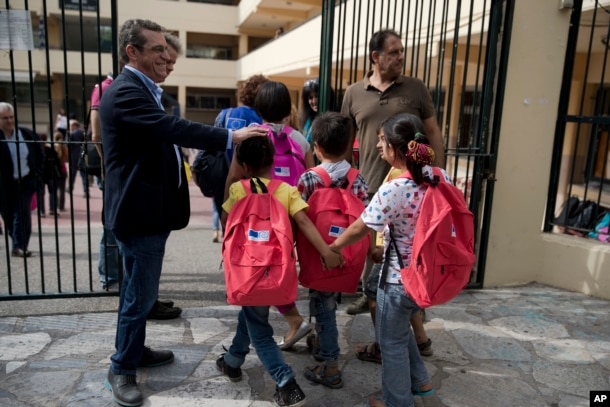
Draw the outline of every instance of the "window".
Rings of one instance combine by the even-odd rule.
[[[186,56],[192,58],[214,59],[221,60],[232,60],[236,59],[238,38],[236,36],[202,33],[192,32],[188,32],[186,40]]]
[[[46,79],[36,79],[32,90],[35,104],[45,104],[48,100],[49,88]],[[32,101],[30,83],[29,82],[15,82],[15,94],[18,103],[31,103]],[[13,93],[12,84],[9,82],[0,82],[0,100],[11,100]]]
[[[591,126],[591,135],[587,155],[587,167],[586,169],[587,179],[597,181],[610,179],[610,142],[608,125],[596,125]],[[610,87],[600,87],[597,92],[595,102],[594,115],[598,117],[610,117]]]
[[[103,19],[100,21],[99,34],[99,42],[98,39],[98,31],[96,19],[87,18],[83,18],[82,26],[83,50],[86,52],[100,52],[107,53],[111,52],[112,46],[112,29],[110,19]],[[65,41],[67,51],[81,51],[81,23],[78,17],[68,16],[65,23],[66,36]]]
[[[227,60],[232,60],[232,48],[201,45],[196,45],[188,44],[187,47],[186,56],[192,58],[212,59]]]
[[[230,96],[202,93],[189,93],[187,96],[187,108],[190,109],[221,110],[221,109],[228,108],[232,105],[231,98]]]

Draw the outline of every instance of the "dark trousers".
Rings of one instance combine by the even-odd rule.
[[[34,175],[29,175],[18,180],[13,180],[7,183],[8,187],[6,191],[2,191],[2,195],[0,198],[0,212],[2,216],[7,233],[12,239],[12,249],[18,249],[27,250],[31,234],[32,225],[31,220],[31,206],[33,197],[36,192],[36,184]]]

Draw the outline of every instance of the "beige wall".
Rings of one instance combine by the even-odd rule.
[[[490,233],[484,285],[488,287],[535,281],[610,299],[610,246],[569,236],[541,233],[548,190],[552,151],[570,14],[569,10],[559,10],[557,2],[520,0],[516,2],[502,120]]]

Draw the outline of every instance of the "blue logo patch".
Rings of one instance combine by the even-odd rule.
[[[290,168],[288,167],[275,167],[274,171],[276,176],[281,177],[289,177],[290,175]]]
[[[340,236],[340,235],[347,229],[339,226],[331,225],[329,231],[328,236],[336,238]]]
[[[266,230],[260,231],[253,230],[252,229],[248,230],[248,240],[251,241],[268,242],[270,237],[270,231]]]

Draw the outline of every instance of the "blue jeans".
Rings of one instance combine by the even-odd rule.
[[[332,292],[323,292],[314,290],[310,290],[310,312],[316,319],[315,328],[319,338],[320,350],[319,354],[321,358],[325,360],[325,364],[335,367],[339,365],[336,363],[329,363],[329,361],[338,361],[340,353],[338,342],[338,332],[336,320],[336,310],[337,306],[336,299],[336,293]]]
[[[126,235],[115,232],[115,238],[124,261],[124,274],[120,294],[118,317],[115,343],[116,351],[111,357],[111,369],[114,374],[128,375],[135,375],[137,366],[141,359],[144,348],[146,328],[146,319],[158,296],[159,283],[166,243],[170,233],[142,236]]]
[[[220,225],[219,221],[220,217],[219,212],[214,200],[212,200],[212,224],[213,230],[218,230],[220,229]]]
[[[269,306],[244,306],[239,313],[238,318],[238,326],[229,351],[225,354],[224,359],[229,366],[236,368],[241,366],[250,350],[250,342],[253,345],[260,360],[267,371],[276,383],[278,387],[282,387],[289,381],[294,378],[294,374],[290,366],[285,363],[282,353],[273,337],[273,329],[268,321],[269,311]]]
[[[115,237],[113,232],[109,229],[104,228],[101,235],[100,246],[100,252],[98,264],[98,271],[102,287],[117,283],[119,280],[119,266],[120,256]]]
[[[416,341],[409,321],[412,315],[419,311],[419,307],[406,293],[402,284],[386,284],[384,288],[379,288],[377,294],[376,327],[376,336],[379,342],[383,360],[382,369],[382,397],[386,407],[410,407],[414,405],[413,396],[411,390],[413,386],[421,386],[430,382],[427,371],[419,353]]]

